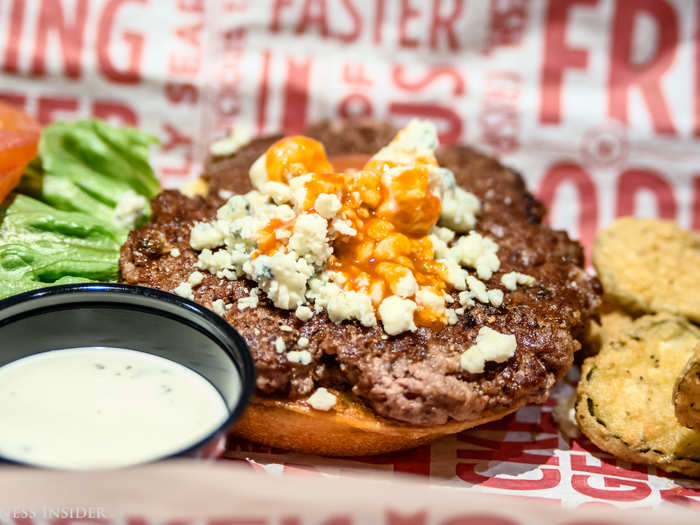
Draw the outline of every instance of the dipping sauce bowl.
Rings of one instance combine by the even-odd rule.
[[[248,404],[255,385],[253,361],[244,339],[229,324],[209,309],[181,297],[153,289],[126,285],[89,283],[63,285],[31,291],[0,301],[0,420],[0,461],[41,467],[75,469],[113,468],[182,456],[211,457],[222,453],[228,428],[236,422]]]

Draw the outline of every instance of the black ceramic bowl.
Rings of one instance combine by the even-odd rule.
[[[215,430],[203,439],[172,455],[153,459],[158,460],[181,456],[210,457],[222,452],[226,432],[239,418],[249,402],[255,384],[253,359],[241,335],[219,316],[202,306],[172,294],[149,288],[116,284],[68,284],[27,292],[0,301],[0,366],[31,355],[51,350],[96,346],[124,348],[145,352],[174,361],[198,373],[209,381],[222,395],[230,416]],[[11,463],[18,462],[0,456],[0,461]]]

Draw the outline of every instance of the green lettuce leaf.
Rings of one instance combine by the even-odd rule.
[[[72,123],[58,122],[43,129],[39,147],[39,166],[36,162],[29,168],[34,180],[22,181],[19,191],[29,194],[61,210],[79,211],[111,221],[116,206],[126,193],[131,191],[150,200],[160,191],[160,185],[148,161],[148,147],[158,143],[156,138],[132,128],[117,128],[99,120],[89,120]],[[143,216],[144,223],[150,215],[150,207]]]
[[[45,286],[74,282],[113,281],[118,278],[119,251],[131,227],[138,227],[151,216],[148,201],[160,191],[160,185],[148,161],[148,147],[157,143],[157,139],[132,128],[117,128],[101,121],[92,120],[72,123],[56,123],[43,130],[39,146],[39,156],[29,165],[16,193],[6,201],[0,213],[0,298]],[[126,224],[120,213],[121,205],[134,199],[144,205],[143,212],[133,224]]]

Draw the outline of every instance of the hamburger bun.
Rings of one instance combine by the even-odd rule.
[[[465,422],[449,422],[441,425],[417,426],[392,420],[379,416],[356,396],[330,389],[328,390],[339,398],[334,409],[328,412],[315,410],[303,401],[293,401],[277,397],[254,396],[249,406],[233,430],[234,436],[275,448],[325,456],[362,456],[380,454],[416,447],[433,441],[441,437],[452,434],[499,419],[517,410],[520,406],[513,406],[484,415],[477,420]]]

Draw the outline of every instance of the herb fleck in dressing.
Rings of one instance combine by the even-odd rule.
[[[176,453],[204,438],[225,421],[229,413],[222,396],[205,378],[178,363],[144,352],[113,348],[92,347],[50,351],[24,358],[0,367],[0,454],[13,460],[49,467],[75,469],[110,468],[135,464]]]

